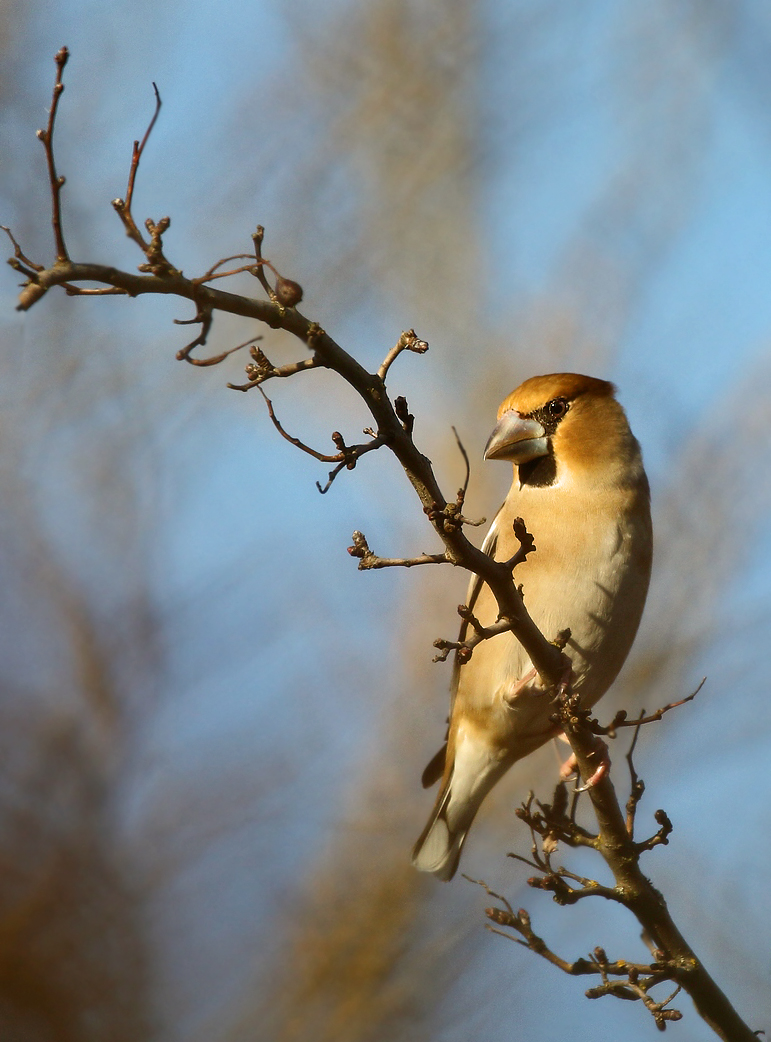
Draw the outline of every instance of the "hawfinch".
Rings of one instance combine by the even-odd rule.
[[[513,557],[519,546],[511,522],[521,516],[537,547],[514,572],[529,614],[548,640],[569,629],[565,653],[572,663],[572,689],[588,709],[608,690],[625,661],[640,622],[649,583],[652,549],[649,488],[639,449],[611,383],[582,375],[563,373],[530,378],[503,400],[484,458],[513,462],[515,480],[483,543],[483,551],[501,561]],[[466,835],[485,796],[512,765],[554,737],[558,730],[550,719],[555,709],[521,644],[507,631],[478,644],[468,662],[455,664],[452,701],[447,742],[423,773],[424,788],[441,778],[441,786],[431,817],[412,854],[415,866],[446,881],[454,877]],[[490,589],[476,576],[469,585],[467,604],[483,626],[496,622],[499,610]],[[466,639],[467,623],[462,624],[460,640]]]

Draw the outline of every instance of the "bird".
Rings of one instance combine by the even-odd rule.
[[[528,612],[547,640],[569,630],[564,652],[572,666],[571,689],[583,708],[591,708],[615,680],[632,646],[644,608],[652,566],[652,534],[649,486],[640,451],[612,382],[572,372],[529,377],[503,400],[483,458],[513,463],[513,483],[485,538],[482,550],[496,560],[510,560],[520,547],[512,524],[522,517],[536,547],[513,572]],[[549,688],[536,673],[527,654],[512,632],[503,632],[479,643],[465,662],[456,652],[446,744],[424,770],[422,781],[426,789],[441,778],[440,790],[426,827],[413,848],[414,867],[447,882],[455,875],[466,837],[482,801],[512,765],[558,734]],[[498,618],[497,602],[488,586],[475,574],[468,588],[467,605],[482,626],[491,626]],[[469,620],[463,620],[459,641],[467,638]]]

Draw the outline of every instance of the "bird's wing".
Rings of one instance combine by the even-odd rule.
[[[434,756],[424,770],[421,779],[424,788],[430,787],[440,779],[444,771],[447,743],[447,735],[444,744]],[[483,552],[489,556],[494,557],[498,541],[498,533],[497,522],[504,505],[502,505],[492,522],[481,548]],[[466,603],[472,613],[483,584],[483,580],[479,575],[473,574],[468,588]],[[449,719],[451,719],[458,687],[461,664],[456,653],[454,660],[451,688],[450,716],[448,720],[448,735],[449,733]],[[469,623],[463,619],[458,638],[460,642],[465,641]]]

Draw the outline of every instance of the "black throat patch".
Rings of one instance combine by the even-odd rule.
[[[557,475],[557,466],[550,443],[547,455],[541,456],[519,465],[518,472],[520,486],[527,485],[531,487],[548,487],[555,483]]]

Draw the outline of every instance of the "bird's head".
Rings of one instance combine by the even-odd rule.
[[[524,382],[505,399],[498,410],[498,421],[486,445],[485,459],[510,461],[519,469],[519,483],[541,486],[554,484],[561,473],[577,474],[580,470],[598,477],[620,466],[625,469],[639,460],[639,448],[630,431],[623,409],[616,400],[614,385],[606,381],[578,374],[561,373],[533,377]]]

